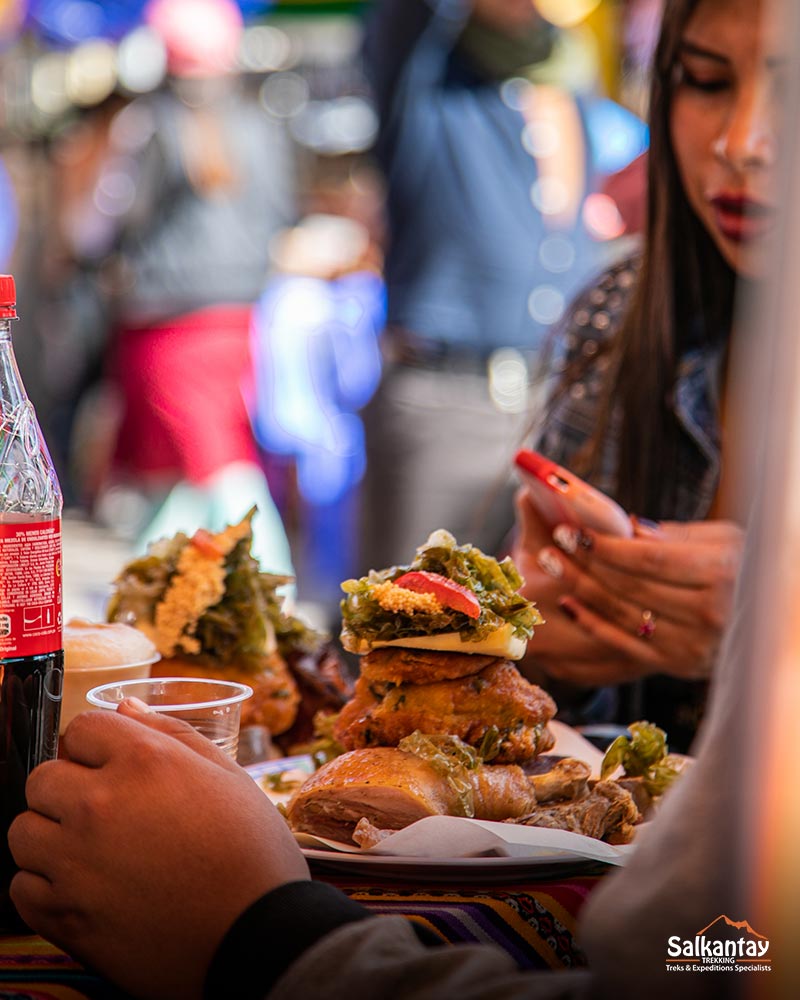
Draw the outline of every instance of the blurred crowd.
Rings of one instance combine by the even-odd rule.
[[[341,578],[408,559],[430,531],[441,526],[489,550],[500,551],[513,524],[511,455],[532,434],[542,402],[541,352],[577,293],[603,268],[629,253],[644,222],[645,77],[662,5],[656,0],[385,0],[347,5],[184,0],[99,4],[7,2],[0,13],[0,64],[5,100],[0,167],[0,257],[21,290],[17,354],[60,474],[68,504],[139,548],[158,536],[203,525],[217,529],[258,505],[255,551],[267,569],[296,573],[298,593],[334,621]]]

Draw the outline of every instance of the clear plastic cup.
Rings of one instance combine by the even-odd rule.
[[[97,708],[115,710],[123,699],[133,697],[138,698],[153,710],[187,722],[236,760],[240,725],[241,703],[253,695],[253,689],[244,684],[208,678],[165,677],[136,680],[126,680],[100,685],[87,692],[86,700]]]

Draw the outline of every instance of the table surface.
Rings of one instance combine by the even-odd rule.
[[[560,876],[543,881],[542,877],[466,887],[449,882],[428,881],[412,885],[404,881],[351,876],[329,870],[315,870],[315,876],[336,886],[377,915],[403,915],[425,926],[450,943],[475,942],[496,944],[508,952],[523,969],[557,969],[583,966],[586,960],[575,938],[578,913],[601,876],[596,868],[591,874]],[[66,954],[38,936],[0,936],[0,998],[19,1000],[122,1000],[124,994],[92,974]]]

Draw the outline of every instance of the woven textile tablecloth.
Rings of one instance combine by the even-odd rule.
[[[449,943],[489,943],[497,945],[510,954],[521,968],[538,969],[559,969],[585,966],[585,957],[575,937],[578,914],[592,889],[600,881],[598,876],[564,878],[546,882],[515,882],[472,887],[432,882],[411,887],[400,882],[360,878],[348,878],[326,872],[319,875],[377,914],[404,915],[422,924]]]
[[[411,886],[403,882],[340,876],[326,871],[318,876],[335,885],[376,914],[404,915],[427,926],[445,941],[493,943],[507,951],[522,968],[553,969],[578,967],[586,963],[575,937],[576,919],[588,895],[600,879],[594,874],[548,881],[503,883],[467,888],[449,883],[428,882]],[[0,937],[0,999],[8,1000],[121,1000],[122,994],[92,974],[60,950],[36,936]]]

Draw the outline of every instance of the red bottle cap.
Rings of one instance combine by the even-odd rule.
[[[0,275],[0,318],[17,318],[16,305],[16,291],[14,278],[10,275]]]

